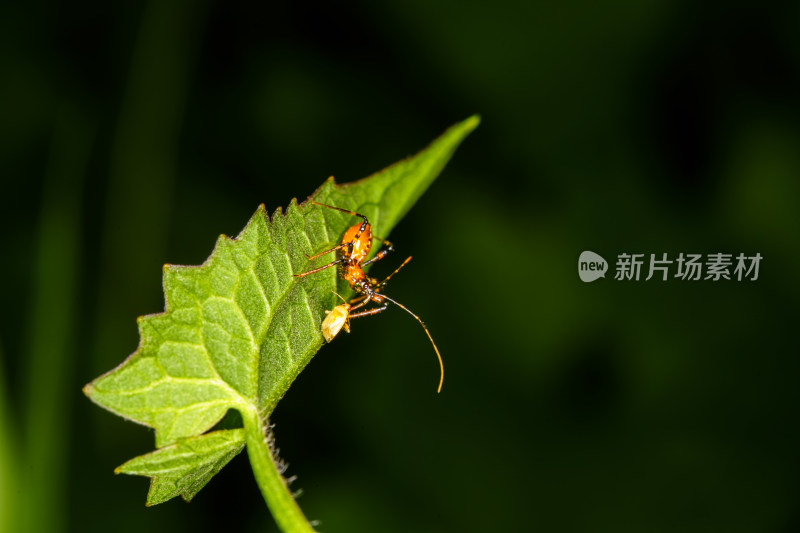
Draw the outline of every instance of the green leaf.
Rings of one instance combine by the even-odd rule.
[[[157,452],[129,461],[119,470],[153,477],[148,503],[159,503],[179,494],[189,499],[242,447],[239,433],[218,432],[195,438],[214,427],[230,408],[239,410],[251,431],[263,431],[264,425],[247,421],[265,421],[295,378],[324,343],[319,324],[335,303],[336,269],[328,269],[300,279],[292,276],[312,267],[305,257],[338,243],[345,229],[358,220],[344,213],[292,200],[284,215],[279,208],[270,220],[262,204],[236,239],[221,236],[208,260],[201,266],[165,265],[163,280],[166,304],[164,312],[139,318],[140,343],[138,349],[118,367],[87,385],[83,391],[96,403],[117,414],[155,429]],[[462,140],[477,126],[479,119],[476,115],[452,127],[426,149],[360,181],[338,186],[331,177],[310,197],[316,201],[357,211],[368,216],[375,234],[384,238],[437,176]],[[247,434],[248,445],[265,439]],[[324,255],[313,266],[325,264],[332,258]],[[171,466],[159,471],[160,462]]]
[[[245,442],[245,434],[243,429],[213,431],[198,437],[180,439],[177,443],[131,460],[117,468],[116,472],[150,477],[152,481],[147,500],[147,506],[158,504],[180,495],[187,501],[191,500],[208,481],[224,466],[243,449]]]

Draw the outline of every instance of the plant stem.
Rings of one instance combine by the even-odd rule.
[[[285,533],[309,533],[314,531],[294,499],[286,481],[282,476],[273,458],[266,436],[265,425],[255,408],[242,413],[246,435],[247,450],[257,483],[268,506],[279,528]]]

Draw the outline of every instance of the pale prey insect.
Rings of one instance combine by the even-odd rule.
[[[326,316],[323,320],[321,326],[321,331],[327,343],[331,342],[336,335],[343,329],[348,333],[350,332],[350,311],[351,307],[338,293],[334,293],[344,302],[342,304],[335,306],[333,310],[326,311]]]

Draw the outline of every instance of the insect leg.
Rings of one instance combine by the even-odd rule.
[[[380,238],[376,236],[372,236],[376,239],[381,242],[383,246],[379,252],[374,257],[367,261],[362,264],[365,266],[382,259],[389,253],[395,251],[392,243],[386,240]]]
[[[351,310],[360,308],[364,306],[369,303],[370,299],[368,295],[362,295],[352,299],[349,303],[351,306]]]
[[[307,271],[298,274],[294,274],[294,277],[303,277],[320,271],[328,268],[342,263],[343,261],[341,258],[323,266]]]
[[[329,253],[337,251],[347,246],[349,243],[341,243],[327,250],[322,251],[316,254],[310,256],[306,254],[306,258],[310,261]]]
[[[362,218],[364,221],[368,222],[366,216],[362,214],[349,210],[329,205],[314,201],[311,202],[316,205],[333,209],[345,213]]]
[[[365,316],[373,315],[379,313],[383,311],[388,308],[388,303],[384,303],[382,306],[358,312],[359,313],[350,313],[349,316],[350,319]]]
[[[395,271],[390,274],[379,283],[376,285],[379,290],[385,286],[391,277],[392,277],[408,263],[412,258],[410,255],[408,258],[395,269]]]

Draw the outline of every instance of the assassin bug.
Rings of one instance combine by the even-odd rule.
[[[332,209],[361,218],[362,222],[354,224],[346,230],[340,243],[329,249],[307,257],[310,261],[329,253],[336,252],[338,258],[327,264],[293,276],[302,277],[315,273],[333,266],[337,266],[339,277],[346,280],[352,289],[360,294],[347,303],[340,304],[328,313],[322,324],[323,335],[329,343],[343,327],[349,333],[349,319],[358,317],[376,314],[385,310],[390,302],[407,312],[419,322],[434,347],[440,366],[440,380],[437,392],[440,392],[443,381],[443,363],[438,348],[423,321],[415,314],[403,305],[382,293],[387,281],[410,261],[410,256],[393,272],[383,280],[379,282],[365,274],[362,268],[383,258],[394,249],[391,243],[376,236],[383,244],[382,249],[371,259],[365,261],[371,248],[373,237],[370,224],[366,216],[353,211],[312,201],[316,205]],[[372,302],[381,306],[354,312]]]

